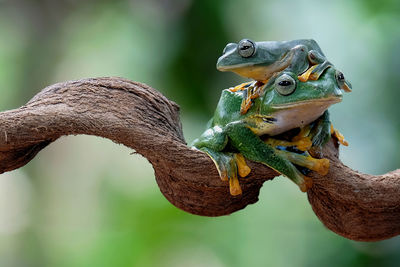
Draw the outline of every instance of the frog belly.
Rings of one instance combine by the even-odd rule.
[[[277,135],[292,129],[297,128],[301,128],[309,124],[317,119],[328,109],[330,105],[341,101],[341,98],[331,98],[315,102],[316,101],[310,101],[297,103],[293,103],[285,105],[277,105],[272,107],[276,109],[273,115],[274,120],[266,122],[257,123],[257,127],[251,129],[258,135],[262,135],[267,134],[271,136]]]

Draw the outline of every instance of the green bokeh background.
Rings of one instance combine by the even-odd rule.
[[[348,166],[366,173],[377,174],[398,168],[400,160],[400,109],[398,103],[400,96],[400,2],[396,0],[373,1],[257,0],[238,1],[148,0],[87,1],[71,0],[0,0],[0,111],[19,107],[45,86],[61,81],[100,76],[119,76],[149,84],[180,105],[184,132],[188,143],[201,133],[214,109],[222,89],[245,81],[234,74],[217,72],[215,63],[226,43],[248,38],[255,40],[288,40],[300,38],[313,38],[319,43],[326,56],[352,82],[353,92],[345,95],[342,103],[331,108],[333,125],[342,132],[350,143],[349,147],[341,149],[341,158]],[[317,219],[303,194],[288,179],[280,178],[265,184],[261,191],[259,202],[229,216],[209,218],[188,214],[172,206],[160,193],[150,164],[131,150],[107,140],[90,136],[62,137],[40,153],[33,161],[21,169],[0,175],[0,266],[215,266],[400,266],[400,238],[394,238],[383,242],[365,243],[350,241],[327,230]]]

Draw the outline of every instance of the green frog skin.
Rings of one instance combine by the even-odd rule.
[[[264,164],[289,178],[299,186],[302,191],[307,191],[312,185],[311,179],[302,174],[296,166],[300,166],[317,172],[323,175],[329,171],[329,161],[325,159],[316,159],[311,157],[307,150],[314,148],[318,149],[328,141],[331,136],[331,125],[327,109],[330,105],[340,102],[342,98],[342,89],[352,86],[346,80],[341,72],[330,66],[320,76],[319,80],[300,81],[297,74],[286,69],[272,76],[267,83],[262,86],[262,94],[256,98],[246,114],[240,112],[242,100],[246,98],[254,83],[248,84],[244,90],[236,91],[229,89],[223,90],[213,118],[210,120],[208,128],[192,145],[196,148],[208,154],[214,162],[222,180],[229,181],[231,195],[237,195],[242,194],[237,175],[245,177],[250,171],[243,158]],[[289,140],[283,140],[277,136],[298,128],[298,134]],[[297,150],[293,153],[293,147]]]
[[[273,41],[255,42],[248,39],[244,39],[237,43],[230,43],[226,45],[222,55],[217,62],[217,69],[221,71],[231,71],[245,77],[264,82],[270,78],[275,73],[285,69],[297,75],[304,73],[311,65],[317,65],[312,70],[307,77],[299,77],[300,80],[305,81],[309,78],[315,80],[332,64],[328,62],[316,41],[310,39],[306,39],[287,41]]]

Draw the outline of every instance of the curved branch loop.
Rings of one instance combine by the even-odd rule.
[[[179,115],[179,107],[157,91],[146,85],[120,78],[94,78],[55,84],[44,89],[25,105],[20,108],[0,113],[0,173],[13,170],[26,164],[42,149],[60,137],[66,135],[86,134],[104,137],[134,149],[149,160],[154,168],[157,182],[161,191],[168,200],[176,206],[190,213],[208,216],[217,216],[229,214],[257,201],[260,188],[264,182],[277,176],[276,172],[265,166],[254,162],[247,162],[253,170],[248,178],[241,179],[243,195],[236,197],[230,196],[227,184],[221,181],[211,159],[201,152],[187,147],[183,136]],[[332,139],[324,149],[324,156],[332,160],[329,174],[323,177],[313,173],[314,185],[308,192],[308,197],[315,213],[328,228],[341,235],[350,239],[369,241],[385,239],[400,234],[400,170],[378,176],[361,174],[343,165],[338,159],[337,143]]]

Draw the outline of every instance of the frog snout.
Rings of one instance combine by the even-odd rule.
[[[237,45],[238,44],[232,43],[228,43],[225,47],[223,51],[223,55],[236,49]]]
[[[216,65],[217,69],[221,71],[225,71],[229,69],[230,66],[234,65],[233,61],[235,57],[233,56],[232,58],[232,54],[235,53],[237,46],[238,45],[234,43],[230,43],[228,44],[227,44],[223,51],[223,54],[219,58]]]

